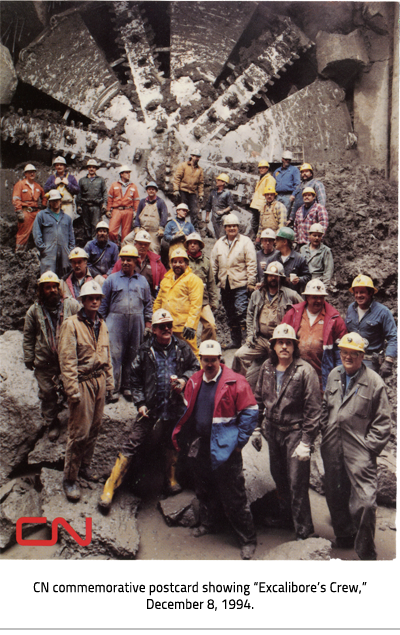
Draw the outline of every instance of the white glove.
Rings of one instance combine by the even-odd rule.
[[[255,449],[259,452],[261,451],[262,445],[262,439],[261,430],[258,426],[253,432],[251,439],[252,444]]]
[[[305,461],[310,460],[311,452],[311,447],[307,445],[301,441],[295,449],[291,457],[292,458],[296,458],[301,461]]]

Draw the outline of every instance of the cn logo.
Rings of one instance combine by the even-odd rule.
[[[16,539],[18,544],[25,546],[48,546],[55,545],[58,539],[58,525],[62,525],[79,546],[88,546],[92,540],[92,518],[86,518],[86,538],[81,538],[65,519],[60,517],[55,518],[52,522],[52,538],[47,540],[31,539],[23,539],[22,534],[22,528],[24,524],[33,523],[47,523],[47,517],[22,517],[17,520],[16,527]]]

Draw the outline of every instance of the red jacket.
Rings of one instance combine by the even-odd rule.
[[[150,285],[155,291],[159,291],[158,290],[160,283],[164,276],[166,272],[164,265],[162,264],[160,256],[153,252],[147,251],[147,256],[150,262],[152,277],[152,285]],[[121,259],[118,259],[111,273],[115,273],[121,270]]]
[[[123,195],[123,189],[121,183],[117,181],[111,184],[108,195],[107,210],[111,210],[115,208],[122,207],[128,209],[132,209],[136,212],[138,207],[140,198],[136,185],[130,182]]]
[[[27,178],[17,182],[13,189],[13,197],[12,199],[15,210],[18,211],[25,207],[30,207],[36,210],[47,207],[47,200],[43,188],[36,182],[33,183],[33,193]]]
[[[255,398],[247,381],[243,376],[236,373],[221,363],[222,374],[216,390],[210,442],[210,448],[212,469],[216,469],[220,465],[226,461],[235,449],[244,447],[256,426],[258,419],[258,408]],[[182,429],[190,420],[203,379],[203,369],[193,374],[188,381],[185,390],[185,401],[187,405],[187,409],[177,424],[172,435],[173,444],[179,451],[179,446],[177,437]]]
[[[336,309],[325,301],[325,316],[323,328],[323,353],[321,366],[322,374],[322,388],[325,390],[327,379],[330,372],[337,366],[341,364],[339,351],[337,344],[343,335],[347,333],[347,329],[345,323]],[[282,323],[286,323],[292,326],[297,334],[300,327],[302,316],[307,303],[306,301],[294,305],[285,315],[282,320]]]

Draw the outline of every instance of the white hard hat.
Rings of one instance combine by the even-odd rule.
[[[131,168],[127,165],[123,165],[118,169],[118,173],[121,174],[123,172],[131,172]]]
[[[297,341],[296,334],[294,328],[288,324],[284,323],[278,325],[274,330],[272,338],[271,337],[270,342],[274,341],[278,339],[291,339]]]
[[[173,319],[171,315],[167,310],[163,309],[159,309],[154,312],[154,313],[152,317],[152,324],[153,326],[158,324],[167,323],[173,323]]]
[[[88,167],[90,166],[98,168],[99,166],[95,159],[89,159],[86,165],[86,167]]]
[[[140,242],[145,242],[150,244],[152,241],[150,234],[145,230],[139,230],[134,239],[135,242],[139,241]]]
[[[239,225],[239,220],[237,216],[233,213],[230,213],[224,216],[223,224],[224,226],[229,225]]]
[[[325,232],[324,228],[323,227],[320,223],[316,223],[311,225],[308,231],[308,233],[319,233],[324,234]]]
[[[66,161],[63,157],[59,156],[54,159],[53,164],[54,165],[58,163],[58,164],[62,164],[66,165]]]
[[[90,257],[89,256],[85,250],[81,248],[77,247],[76,247],[70,252],[69,256],[69,260],[78,259],[87,259]]]
[[[197,147],[191,149],[190,153],[191,157],[192,155],[196,156],[201,157],[201,150]]]
[[[196,232],[193,232],[186,237],[186,246],[189,241],[196,241],[199,243],[200,247],[200,249],[203,249],[205,245],[205,244],[202,240],[200,234]]]
[[[37,168],[32,164],[27,164],[24,169],[24,172],[31,171],[37,171]]]
[[[286,277],[285,274],[283,265],[277,261],[272,261],[274,262],[270,262],[264,272],[264,275],[271,275],[283,277]]]
[[[266,229],[264,229],[261,233],[260,238],[267,238],[274,239],[276,238],[276,234],[275,233],[272,229],[268,228]]]
[[[104,294],[100,285],[95,280],[91,280],[82,285],[79,297],[81,298],[88,295],[99,295],[104,296]]]
[[[222,353],[220,344],[214,340],[205,340],[200,344],[199,351],[199,356],[221,356]]]
[[[293,160],[293,155],[291,151],[285,150],[282,154],[282,158],[284,159]]]
[[[99,229],[105,229],[109,230],[109,225],[104,221],[100,221],[96,226],[96,232]]]
[[[55,189],[53,189],[49,191],[47,195],[46,195],[49,201],[56,200],[61,200],[62,198],[62,197],[59,191]]]
[[[186,211],[187,212],[189,212],[189,208],[187,204],[183,203],[180,203],[176,208],[176,210],[182,209]]]
[[[309,281],[301,295],[318,295],[327,296],[326,288],[323,282],[320,279],[316,278]]]

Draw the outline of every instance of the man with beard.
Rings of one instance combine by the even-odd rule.
[[[140,230],[149,234],[151,238],[151,249],[153,253],[160,254],[160,240],[164,234],[165,228],[168,218],[168,212],[166,204],[161,198],[157,196],[158,186],[153,180],[146,185],[147,197],[140,200],[134,222],[134,230],[136,234]]]
[[[203,294],[203,284],[200,278],[193,273],[189,265],[189,258],[187,252],[182,248],[178,247],[170,256],[171,267],[162,280],[159,293],[154,303],[154,310],[165,309],[170,313],[173,319],[173,334],[179,338],[187,341],[197,358],[199,357],[196,339],[196,333],[202,308]]]
[[[246,325],[247,337],[245,343],[235,354],[232,364],[232,369],[246,377],[253,391],[255,390],[259,369],[263,361],[268,358],[270,350],[269,342],[275,328],[281,321],[286,312],[295,304],[301,301],[301,297],[294,291],[282,285],[285,275],[283,267],[279,262],[270,262],[264,273],[263,283],[260,288],[255,290],[251,296],[247,312]]]
[[[42,415],[49,427],[49,440],[54,441],[59,437],[59,424],[58,415],[60,410],[58,388],[60,370],[58,356],[58,348],[60,329],[63,322],[66,318],[77,313],[81,306],[74,298],[63,298],[60,292],[60,281],[57,275],[49,270],[41,275],[38,285],[38,299],[28,310],[25,318],[23,342],[24,362],[27,370],[33,370],[39,387],[39,398],[41,402]]]
[[[135,272],[138,256],[136,247],[127,245],[120,250],[121,266],[121,271],[114,273],[105,280],[102,290],[104,295],[99,312],[106,321],[110,336],[110,342],[115,388],[113,394],[107,399],[112,402],[118,401],[118,390],[129,401],[131,401],[131,383],[130,376],[132,363],[143,340],[145,333],[145,328],[151,330],[152,300],[150,288],[145,278],[141,275]]]
[[[91,277],[100,276],[105,279],[113,272],[113,268],[117,262],[119,253],[117,245],[113,242],[109,240],[109,229],[106,222],[100,221],[96,227],[96,238],[85,245],[84,250],[88,255],[88,265]],[[104,283],[99,280],[100,285]]]
[[[305,187],[302,193],[304,203],[297,211],[295,216],[294,225],[295,239],[299,249],[303,245],[307,244],[308,240],[309,230],[313,224],[320,224],[325,232],[327,230],[329,222],[327,210],[316,201],[316,194],[314,189],[309,187]]]
[[[82,215],[86,240],[90,241],[96,234],[97,227],[102,215],[106,213],[107,197],[107,191],[105,179],[97,175],[96,172],[99,166],[94,159],[90,159],[87,164],[88,175],[79,180],[79,185],[80,191],[77,197],[77,212]]]
[[[290,215],[288,221],[288,225],[293,223],[298,208],[302,206],[303,202],[302,192],[307,186],[315,190],[317,203],[326,208],[326,195],[325,188],[322,182],[313,178],[313,167],[308,163],[303,163],[299,169],[301,178],[301,182],[294,191],[291,198],[292,204]]]
[[[88,254],[83,249],[76,247],[70,253],[69,258],[72,269],[72,273],[65,275],[61,283],[61,288],[64,296],[68,296],[77,299],[79,298],[81,289],[86,282],[92,280],[93,278],[89,271],[87,264],[88,260]],[[96,276],[95,279],[101,286],[104,281],[102,276]]]

